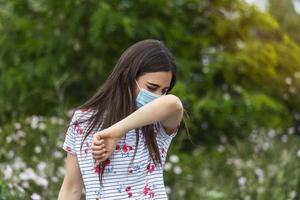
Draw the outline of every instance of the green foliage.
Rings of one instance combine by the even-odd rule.
[[[197,0],[163,1],[158,0],[144,1],[101,1],[85,0],[43,1],[24,0],[0,2],[0,121],[3,139],[0,143],[1,170],[7,170],[16,163],[25,163],[25,167],[14,169],[14,174],[35,173],[35,177],[41,177],[42,183],[48,180],[49,186],[44,195],[50,199],[56,196],[62,174],[56,175],[62,168],[62,155],[59,149],[63,138],[62,124],[51,124],[51,115],[64,117],[65,111],[78,105],[89,98],[93,93],[105,80],[123,51],[135,42],[147,38],[162,39],[175,55],[178,63],[178,81],[173,93],[181,98],[191,119],[187,123],[190,132],[191,142],[186,136],[185,129],[181,130],[177,140],[178,148],[174,151],[181,159],[182,175],[168,174],[167,181],[172,190],[171,198],[198,199],[240,199],[249,196],[254,199],[295,199],[293,192],[296,184],[294,177],[299,177],[298,162],[293,162],[288,152],[295,153],[298,140],[292,137],[285,144],[276,139],[270,141],[261,134],[257,137],[262,140],[268,140],[273,148],[263,152],[259,158],[247,138],[253,134],[253,130],[273,129],[280,133],[291,132],[296,135],[300,135],[300,76],[299,17],[292,5],[292,1],[270,0],[269,12],[262,12],[241,0]],[[36,180],[24,181],[12,179],[0,182],[1,199],[10,199],[13,191],[17,191],[20,198],[29,198],[35,192],[46,188]],[[265,179],[265,183],[258,183],[251,170],[244,166],[250,159],[258,168],[266,171],[270,162],[277,166],[278,173]],[[237,183],[238,177],[233,170],[238,167],[225,164],[232,158],[238,157],[243,166],[236,170],[248,180],[242,190]],[[41,115],[45,118],[33,117],[35,125],[25,120],[31,115]],[[48,166],[40,175],[37,167],[42,162]],[[218,146],[225,137],[230,142]],[[225,151],[217,152],[212,148],[217,146]],[[45,130],[36,127],[37,124],[44,124]],[[15,123],[22,127],[22,131],[16,129]],[[273,196],[266,196],[270,188]],[[266,190],[259,192],[262,185]],[[44,155],[53,155],[50,159]],[[289,186],[282,188],[282,184]]]
[[[224,137],[220,143],[215,146],[208,148],[204,146],[196,149],[189,153],[182,152],[173,145],[171,149],[172,154],[169,158],[166,164],[166,183],[169,187],[168,189],[170,198],[175,200],[180,199],[198,200],[196,199],[216,200],[239,199],[249,199],[266,200],[270,199],[279,200],[285,199],[294,200],[299,199],[300,189],[300,161],[299,138],[291,134],[281,134],[272,130],[254,130],[246,140],[235,140],[234,144],[229,144]]]
[[[22,198],[30,200],[32,195],[36,195],[44,197],[43,199],[56,199],[59,191],[64,173],[64,158],[66,154],[61,148],[64,137],[64,133],[66,129],[65,125],[66,123],[62,118],[52,117],[47,118],[42,116],[28,116],[27,118],[9,123],[2,127],[0,132],[3,140],[1,140],[0,161],[1,159],[0,168],[0,188],[1,186],[0,195],[2,199],[18,199]]]

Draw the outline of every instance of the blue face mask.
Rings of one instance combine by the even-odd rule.
[[[140,88],[137,82],[136,80],[136,82],[140,90],[138,96],[136,98],[136,106],[139,108],[152,101],[161,96],[159,95],[157,95],[143,88]]]

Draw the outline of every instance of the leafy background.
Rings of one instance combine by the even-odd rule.
[[[181,98],[189,115],[186,122],[189,132],[183,127],[178,135],[173,141],[165,168],[165,181],[170,199],[206,199],[285,200],[300,199],[300,152],[299,147],[300,125],[300,7],[300,0],[266,0],[253,4],[249,1],[237,0],[150,0],[124,0],[120,1],[70,0],[59,1],[51,0],[31,0],[17,1],[0,1],[0,134],[0,199],[56,199],[63,178],[65,153],[61,148],[72,109],[87,100],[104,81],[113,68],[118,58],[126,48],[137,41],[147,38],[162,39],[175,55],[179,65],[178,82],[172,93]],[[263,1],[266,7],[261,7]]]

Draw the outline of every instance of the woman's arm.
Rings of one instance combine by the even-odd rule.
[[[137,110],[122,120],[113,125],[116,129],[121,129],[120,134],[121,132],[122,136],[130,130],[158,122],[161,122],[162,125],[171,129],[177,128],[181,121],[183,114],[183,108],[182,104],[180,100],[177,96],[169,94],[169,95],[162,96],[156,99]]]
[[[177,96],[169,94],[169,95],[162,96],[143,106],[122,120],[116,123],[110,127],[99,132],[95,133],[92,147],[94,160],[95,159],[102,161],[106,159],[110,156],[114,149],[119,139],[130,130],[154,123],[159,122],[169,131],[178,127],[181,121],[183,114],[183,108],[182,104],[180,100]],[[104,141],[104,145],[102,144]]]
[[[65,174],[63,182],[58,196],[58,200],[66,200],[70,199],[75,200],[80,200],[81,195],[83,186],[83,182],[78,163],[77,156],[69,153],[68,152],[65,164]]]

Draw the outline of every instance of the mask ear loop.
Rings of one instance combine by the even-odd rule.
[[[136,83],[139,89],[140,91],[141,89],[137,81],[135,80]]]

